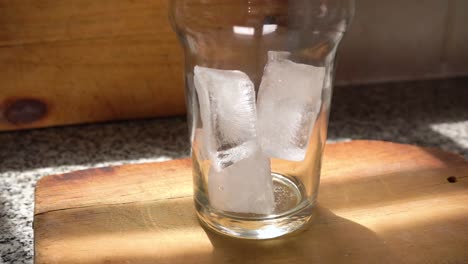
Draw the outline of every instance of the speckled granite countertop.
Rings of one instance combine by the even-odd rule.
[[[38,179],[46,175],[66,172],[93,167],[119,164],[169,160],[189,156],[189,150],[186,125],[184,118],[173,118],[68,127],[16,132],[0,133],[0,263],[32,263],[33,247],[32,226],[34,185]],[[458,79],[372,85],[336,88],[332,108],[329,136],[331,142],[355,139],[374,139],[436,147],[459,153],[468,158],[468,78]]]

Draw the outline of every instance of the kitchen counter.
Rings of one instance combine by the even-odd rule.
[[[189,156],[189,148],[185,118],[170,118],[165,119],[146,120],[43,129],[39,130],[0,133],[0,263],[32,263],[33,247],[32,226],[34,185],[38,179],[46,175],[66,172],[93,167],[154,161],[162,161]],[[341,87],[336,88],[333,100],[329,136],[329,142],[345,141],[355,139],[373,139],[435,147],[458,153],[468,158],[468,78],[455,79]]]

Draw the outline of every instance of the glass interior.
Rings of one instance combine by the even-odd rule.
[[[195,204],[202,222],[222,233],[245,238],[270,238],[291,232],[309,220],[317,196],[322,155],[326,139],[328,119],[332,92],[335,54],[353,12],[353,2],[348,0],[245,0],[171,0],[171,20],[183,46],[185,54],[186,97],[192,148]],[[235,134],[237,116],[244,101],[237,101],[235,89],[221,80],[214,89],[223,89],[227,91],[213,91],[205,96],[200,88],[205,80],[201,78],[203,71],[210,76],[218,74],[230,74],[240,76],[239,71],[247,76],[253,86],[258,119],[251,121],[257,128],[257,137],[272,135],[269,141],[259,139],[260,156],[266,157],[269,163],[274,199],[271,210],[266,210],[261,206],[246,210],[240,201],[252,185],[261,183],[253,179],[262,172],[264,162],[254,160],[245,166],[254,172],[246,172],[241,169],[228,177],[238,177],[240,182],[244,178],[246,183],[237,183],[237,189],[219,184],[213,189],[213,178],[239,165],[235,162],[220,162],[236,143],[219,141],[232,135],[243,139],[244,134]],[[239,203],[238,209],[214,202],[214,192],[232,192],[225,202]],[[287,152],[289,141],[285,139],[298,131],[305,136],[296,136],[299,143],[293,146],[295,152]],[[296,87],[306,85],[314,71],[321,76],[303,91]],[[312,102],[316,110],[304,111]],[[222,100],[213,95],[228,97],[232,100]],[[238,119],[240,123],[248,122],[248,117]],[[302,124],[299,130],[294,130],[298,124]],[[229,117],[221,113],[234,113]],[[271,89],[266,83],[274,83]],[[304,126],[302,118],[308,119]],[[315,93],[320,98],[312,99]],[[216,156],[213,151],[222,153]]]

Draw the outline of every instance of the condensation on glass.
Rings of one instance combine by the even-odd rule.
[[[184,48],[185,58],[186,97],[192,149],[195,206],[201,222],[220,233],[241,238],[262,239],[277,237],[295,231],[310,221],[318,192],[322,154],[325,143],[333,82],[334,63],[336,50],[353,14],[353,0],[172,0],[170,18]]]

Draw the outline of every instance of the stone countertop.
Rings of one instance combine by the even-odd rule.
[[[33,236],[32,227],[34,186],[37,180],[45,175],[61,173],[93,167],[154,161],[162,161],[189,156],[189,148],[185,118],[158,119],[77,126],[0,133],[0,263],[32,263],[33,251]],[[382,140],[436,147],[461,154],[468,158],[468,78],[455,79],[341,87],[336,88],[333,100],[329,133],[329,142],[345,141],[355,139],[369,139]]]

